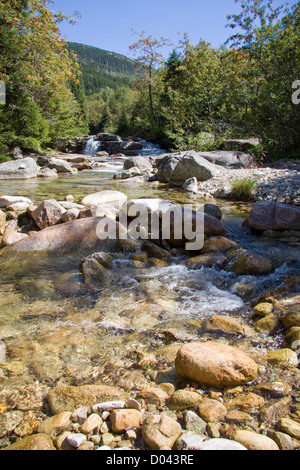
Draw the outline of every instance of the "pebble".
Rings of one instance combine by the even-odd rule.
[[[72,446],[76,448],[79,448],[82,443],[87,439],[85,434],[79,433],[69,434],[67,437],[67,442]]]

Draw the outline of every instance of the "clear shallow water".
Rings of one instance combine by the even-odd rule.
[[[174,332],[179,340],[197,339],[201,333],[202,322],[214,314],[229,314],[245,320],[251,310],[245,299],[240,294],[238,285],[247,283],[253,286],[252,296],[256,296],[270,288],[278,287],[288,279],[298,275],[299,245],[259,240],[242,229],[241,224],[250,209],[248,205],[222,202],[221,206],[228,237],[236,240],[243,247],[272,258],[278,268],[271,275],[259,277],[249,276],[240,276],[211,268],[191,270],[186,267],[182,258],[174,258],[170,266],[158,270],[154,269],[134,268],[128,254],[114,253],[114,283],[99,293],[92,293],[88,291],[78,270],[78,259],[67,257],[27,257],[22,254],[6,260],[0,259],[0,338],[6,345],[7,361],[3,368],[10,380],[15,376],[39,381],[47,386],[63,383],[77,384],[105,380],[119,384],[126,371],[135,366],[136,351],[152,352],[165,347],[165,342],[157,332],[166,330]],[[179,203],[193,202],[194,197],[163,185],[149,184],[131,185],[114,181],[110,172],[81,172],[76,175],[61,175],[58,179],[49,181],[38,180],[1,183],[0,193],[30,197],[36,205],[45,199],[64,200],[66,195],[72,194],[78,203],[86,195],[106,189],[114,189],[124,192],[129,198],[156,197]],[[243,349],[253,349],[250,340],[238,339]]]

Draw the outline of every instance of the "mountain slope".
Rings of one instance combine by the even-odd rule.
[[[86,95],[90,95],[98,92],[103,88],[107,87],[115,89],[121,86],[129,86],[133,79],[135,71],[135,61],[120,54],[81,44],[69,42],[68,47],[77,54],[78,60],[81,65],[81,69],[83,74],[83,79]]]

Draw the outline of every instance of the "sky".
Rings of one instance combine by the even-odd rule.
[[[170,39],[176,46],[184,33],[188,33],[192,44],[197,44],[201,38],[216,47],[221,46],[232,33],[231,29],[226,27],[228,14],[240,12],[240,6],[236,4],[234,0],[84,0],[54,0],[54,5],[51,9],[60,10],[64,13],[72,16],[75,10],[80,11],[81,17],[75,26],[64,23],[60,25],[63,37],[68,41],[80,43],[119,53],[128,56],[132,56],[128,47],[138,39],[136,34],[145,31],[154,38],[164,37]],[[283,0],[275,0],[275,6],[281,4]],[[288,3],[296,3],[292,0]]]

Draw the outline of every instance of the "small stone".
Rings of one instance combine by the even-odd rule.
[[[32,451],[37,451],[41,450],[44,451],[48,451],[48,450],[52,451],[56,450],[53,444],[52,440],[50,436],[46,434],[33,434],[35,435],[28,436],[17,442],[8,447],[2,449],[2,450],[17,451],[25,451],[23,450]]]
[[[213,400],[209,399],[200,404],[198,410],[199,410],[199,414],[202,419],[207,422],[218,422],[224,420],[227,414],[227,410],[223,404],[216,400]]]
[[[242,424],[244,423],[252,420],[251,416],[248,413],[236,410],[233,410],[229,412],[226,418],[226,419],[229,423],[233,423]]]
[[[84,441],[77,449],[79,451],[90,451],[94,450],[94,444],[92,442],[88,441]]]
[[[273,334],[277,331],[280,326],[280,322],[278,316],[274,314],[270,314],[262,318],[255,323],[254,327],[256,331],[264,333],[268,335],[272,335]]]
[[[164,446],[172,448],[176,441],[179,436],[181,435],[182,431],[180,424],[176,421],[172,419],[165,415],[153,415],[146,418],[142,426],[142,432],[143,438],[147,445],[152,449],[157,450]]]
[[[138,410],[132,409],[127,409],[123,410],[113,410],[110,416],[110,420],[112,427],[113,432],[120,433],[125,432],[129,428],[139,428],[143,420],[142,415]]]
[[[135,440],[137,437],[137,435],[135,431],[133,430],[128,430],[125,434],[125,438],[131,440]]]
[[[72,413],[71,418],[72,422],[82,424],[86,420],[88,416],[89,410],[87,407],[80,407]]]
[[[195,392],[187,390],[177,390],[170,398],[168,401],[168,406],[171,410],[175,410],[180,411],[190,408],[192,408],[198,404],[202,399],[202,396]]]
[[[273,311],[273,304],[265,302],[261,302],[263,303],[258,304],[254,307],[254,311],[255,315],[257,315],[261,317],[264,317],[271,314]]]
[[[167,393],[159,387],[153,387],[155,386],[151,387],[148,387],[140,391],[136,397],[137,400],[144,400],[148,404],[152,404],[156,405],[163,406],[165,405],[169,397]]]
[[[114,436],[112,434],[108,433],[104,433],[102,436],[102,442],[103,446],[110,446],[111,443],[114,442]]]
[[[79,433],[72,433],[74,434],[70,434],[67,436],[67,440],[69,444],[77,449],[85,440],[86,442],[86,435]]]
[[[126,405],[125,401],[121,400],[117,401],[112,401],[100,403],[92,406],[92,410],[95,414],[95,412],[104,411],[110,411],[116,409],[122,409],[126,407]]]
[[[126,406],[128,408],[135,409],[139,411],[141,411],[142,407],[142,405],[136,400],[132,398],[131,398],[127,401]]]
[[[99,430],[103,422],[102,421],[102,420],[98,414],[91,414],[84,422],[81,426],[80,429],[81,433],[86,434],[86,435],[94,432]]]
[[[268,362],[269,363],[274,366],[282,367],[283,368],[287,367],[289,368],[293,367],[297,367],[299,363],[297,353],[291,349],[287,348],[283,349],[268,352],[266,358]]]
[[[54,433],[58,434],[59,433],[63,430],[68,428],[71,424],[71,419],[70,421],[71,413],[69,412],[64,412],[49,418],[42,422],[39,427],[38,430],[39,433],[50,434],[50,435]]]
[[[207,424],[206,422],[195,413],[194,412],[189,410],[185,412],[184,419],[186,427],[186,430],[192,432],[199,434],[204,434],[206,430]]]
[[[244,411],[254,412],[255,411],[263,406],[265,402],[264,398],[251,392],[250,392],[243,395],[239,395],[236,397],[230,400],[226,403],[226,407],[228,410],[237,409]]]

